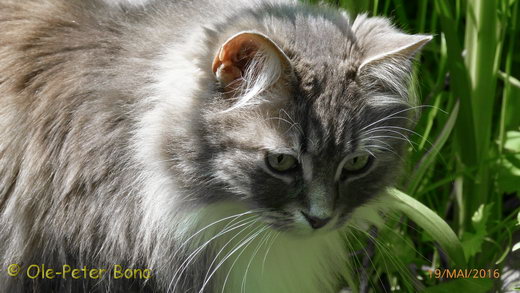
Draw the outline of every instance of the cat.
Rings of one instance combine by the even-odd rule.
[[[384,205],[380,194],[397,180],[408,133],[414,122],[414,96],[411,90],[411,66],[418,51],[432,39],[430,35],[409,35],[394,27],[387,18],[359,15],[353,19],[347,13],[325,5],[312,5],[289,0],[219,1],[202,0],[142,1],[129,6],[121,1],[108,3],[97,0],[0,0],[0,237],[1,289],[10,292],[337,292],[348,264],[344,232],[363,207]],[[64,269],[107,269],[99,278],[79,274],[74,278]],[[11,264],[19,264],[20,274],[12,277],[5,272]],[[63,277],[47,278],[35,273],[52,269]],[[115,271],[129,273],[123,277],[114,275]]]

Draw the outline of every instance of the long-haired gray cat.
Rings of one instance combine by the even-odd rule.
[[[411,95],[408,91],[414,54],[432,37],[406,34],[393,27],[386,18],[351,17],[330,7],[309,6],[295,1],[197,0],[159,0],[141,4],[104,3],[99,0],[0,0],[0,265],[0,287],[9,292],[123,292],[145,290],[161,292],[334,292],[347,265],[344,233],[358,208],[370,204],[397,177],[407,133],[413,122]],[[102,277],[73,276],[29,278],[26,271],[32,264],[62,272],[65,264],[71,268],[108,269]],[[112,272],[116,264],[136,275],[116,279]],[[21,274],[10,277],[5,270],[12,264],[20,264]],[[140,277],[134,269],[151,270],[151,278]]]

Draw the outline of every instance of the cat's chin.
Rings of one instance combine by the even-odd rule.
[[[338,229],[321,229],[315,230],[311,229],[307,230],[299,229],[293,229],[289,230],[286,230],[281,233],[285,233],[288,236],[293,238],[304,239],[319,237],[323,237],[323,236],[337,232],[338,232]]]
[[[335,226],[325,227],[321,229],[313,229],[310,227],[300,226],[288,228],[283,229],[274,227],[272,229],[279,231],[287,236],[295,238],[299,238],[301,239],[308,238],[321,237],[329,234],[336,233],[343,230],[345,226],[341,226],[333,225]]]

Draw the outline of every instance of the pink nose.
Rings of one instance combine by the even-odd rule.
[[[323,218],[321,218],[309,215],[303,211],[301,212],[308,222],[313,229],[318,229],[324,227],[331,219],[331,217]]]

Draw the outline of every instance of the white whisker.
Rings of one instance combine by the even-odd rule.
[[[220,236],[244,226],[249,224],[255,221],[255,219],[244,219],[246,220],[250,220],[245,223],[240,224],[229,228],[220,232],[211,238],[196,249],[189,255],[174,273],[172,280],[168,287],[169,289],[171,285],[175,280],[174,286],[172,291],[174,292],[179,280],[182,273],[186,270],[189,265],[202,250],[211,242]]]
[[[410,118],[398,116],[399,117],[394,117],[395,115],[408,111],[414,110],[420,108],[428,107],[428,105],[420,105],[422,106],[418,106],[410,107],[406,109],[395,112],[380,119],[365,126],[359,130],[360,132],[378,123],[391,119],[405,119],[410,121],[413,122]]]
[[[209,280],[210,271],[220,255],[231,242],[241,234],[255,224],[258,221],[253,221],[253,222],[248,225],[248,226],[244,228],[225,243],[221,248],[215,255],[207,270],[208,270],[203,281],[203,284],[207,283]],[[250,231],[247,235],[246,233],[245,238],[252,234],[254,232]]]
[[[207,285],[211,279],[212,277],[216,272],[223,264],[226,260],[241,248],[244,247],[244,250],[240,253],[238,257],[242,254],[242,253],[255,238],[268,227],[261,227],[256,230],[257,232],[250,236],[241,243],[240,243],[230,252],[223,258],[211,272],[207,279],[203,284],[200,290],[199,289],[199,293],[202,293],[204,289]]]
[[[368,137],[362,140],[362,141],[369,140],[375,140],[378,138],[386,138],[399,140],[407,142],[415,151],[415,145],[409,140],[408,139],[394,136],[390,136],[378,135],[379,136],[374,136]],[[383,141],[379,140],[377,140],[381,142]]]
[[[267,249],[262,262],[262,276],[265,268],[265,266],[266,260],[269,252],[274,243],[281,232],[279,231],[273,236],[271,241],[267,248]]]
[[[207,225],[201,229],[199,230],[184,241],[179,247],[173,255],[176,256],[177,253],[192,239],[199,234],[205,230],[221,222],[226,220],[231,219],[235,220],[244,215],[250,214],[256,212],[254,211],[248,211],[246,212],[237,214],[223,218],[219,220],[213,222]],[[226,225],[222,230],[226,229],[229,224],[233,222],[232,220],[231,222]]]
[[[245,292],[247,279],[247,275],[250,267],[253,260],[257,254],[259,250],[267,239],[270,234],[268,233],[266,233],[257,246],[251,257],[251,258],[246,267],[246,269],[244,273],[244,275],[241,286],[241,292]]]

